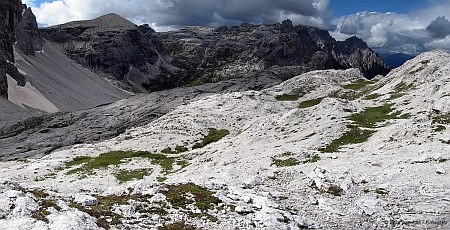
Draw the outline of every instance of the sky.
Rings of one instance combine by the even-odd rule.
[[[157,31],[165,31],[191,25],[211,26],[228,25],[236,25],[242,22],[257,24],[269,21],[281,21],[288,18],[296,24],[303,24],[329,30],[331,35],[338,40],[343,40],[352,36],[358,36],[368,43],[371,48],[380,51],[398,52],[413,54],[433,49],[442,49],[450,51],[450,0],[244,0],[98,0],[23,0],[21,1],[31,7],[40,26],[49,26],[75,20],[91,19],[109,13],[116,13],[137,24],[148,24]]]

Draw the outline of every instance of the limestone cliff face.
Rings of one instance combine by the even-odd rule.
[[[104,73],[124,83],[127,88],[139,92],[147,91],[142,87],[148,82],[148,78],[159,75],[163,68],[158,67],[161,61],[157,50],[152,38],[154,30],[147,26],[137,26],[125,19],[115,14],[109,14],[93,20],[74,22],[48,28],[41,29],[43,36],[50,41],[60,43],[68,56],[83,65],[97,72]]]
[[[21,13],[22,5],[20,0],[0,0],[0,96],[6,98],[7,96],[7,83],[6,76],[8,63],[14,61],[13,52],[13,45],[15,41],[15,30],[18,23],[21,17]]]
[[[258,26],[244,23],[240,26],[212,28],[202,27],[189,27],[175,31],[158,33],[147,26],[137,26],[115,14],[109,14],[93,20],[74,22],[48,28],[40,29],[46,39],[61,44],[67,55],[86,67],[113,77],[134,91],[145,92],[188,85],[194,85],[244,77],[252,73],[280,67],[295,67],[298,71],[293,74],[299,74],[312,70],[336,68],[334,69],[359,68],[368,79],[380,74],[384,75],[390,70],[362,40],[352,38],[344,42],[338,42],[331,37],[327,31],[305,26],[293,26],[291,21],[287,20],[281,23],[264,24]]]
[[[20,49],[24,54],[29,55],[34,55],[35,51],[41,51],[43,44],[43,39],[41,38],[36,19],[30,8],[24,6],[22,16],[19,22],[19,24],[16,30],[16,34],[17,42],[16,47]]]
[[[35,50],[36,52],[42,48],[42,39],[40,38],[38,28],[35,17],[31,11],[26,5],[22,4],[20,0],[0,0],[0,70],[0,96],[6,98],[8,94],[7,89],[8,89],[6,77],[7,73],[16,80],[20,86],[25,85],[25,78],[22,76],[14,65],[14,59],[13,46],[16,42],[17,47],[27,54],[33,55]]]

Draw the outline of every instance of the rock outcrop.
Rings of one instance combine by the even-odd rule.
[[[14,65],[14,52],[13,45],[14,45],[28,55],[33,55],[34,51],[38,51],[42,49],[42,40],[40,36],[35,16],[33,14],[30,9],[19,0],[0,0],[0,28],[2,28],[0,35],[0,96],[4,98],[8,98],[8,87],[6,73],[17,81],[20,86],[24,86],[26,81],[24,76],[20,73]]]
[[[34,55],[36,51],[41,51],[43,46],[43,39],[41,38],[36,19],[30,8],[28,8],[25,6],[23,10],[22,17],[16,31],[16,35],[17,39],[16,47],[21,50],[24,54],[29,55]]]
[[[15,37],[16,25],[18,24],[22,14],[22,4],[20,0],[0,0],[0,26],[1,30],[0,37],[0,96],[6,98],[7,98],[7,80],[6,76],[9,63],[13,62],[14,58],[13,53],[13,45],[16,40]]]

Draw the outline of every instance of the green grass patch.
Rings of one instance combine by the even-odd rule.
[[[363,142],[367,141],[367,139],[371,137],[374,132],[375,131],[369,130],[361,129],[355,126],[349,126],[350,130],[343,134],[340,138],[333,140],[330,144],[323,148],[320,148],[319,151],[327,153],[335,152],[339,150],[342,146],[350,144],[364,143]]]
[[[196,230],[197,228],[191,225],[186,224],[184,221],[178,221],[180,222],[170,223],[172,224],[167,224],[162,227],[158,227],[158,230]]]
[[[350,116],[349,119],[353,121],[361,127],[371,128],[375,128],[377,123],[392,119],[397,119],[398,117],[397,116],[401,113],[398,111],[393,113],[394,109],[392,107],[393,104],[387,104],[382,106],[372,107],[367,108],[361,112]]]
[[[172,166],[175,161],[175,159],[162,154],[153,154],[148,152],[140,151],[111,151],[113,152],[104,153],[95,158],[77,157],[73,160],[65,164],[69,167],[78,165],[82,163],[81,167],[68,171],[67,174],[82,173],[89,174],[93,174],[95,169],[104,169],[110,166],[114,166],[118,165],[122,163],[126,160],[138,157],[145,158],[149,159],[152,164],[156,164],[161,166],[164,172],[166,173],[172,170]]]
[[[394,92],[396,93],[391,93],[391,96],[390,94],[389,100],[393,100],[404,96],[408,94],[400,92]]]
[[[146,195],[119,195],[121,196],[113,195],[109,196],[100,196],[96,197],[98,201],[98,205],[88,206],[84,206],[77,203],[72,202],[69,206],[77,209],[88,214],[93,217],[97,218],[97,226],[107,229],[111,229],[111,225],[121,225],[121,219],[124,217],[112,211],[116,205],[124,205],[129,204],[128,201],[132,199],[138,201],[143,202],[147,201],[150,197]]]
[[[214,128],[210,128],[209,127],[207,136],[206,136],[199,142],[195,144],[194,143],[193,149],[201,148],[211,143],[219,141],[221,139],[229,134],[229,131],[224,129],[218,130]]]
[[[50,199],[38,199],[37,202],[38,203],[40,207],[39,210],[36,211],[32,213],[31,217],[37,220],[40,220],[44,222],[49,223],[47,216],[51,214],[51,212],[47,210],[52,207],[53,209],[54,207],[57,211],[61,211],[61,208],[57,205],[55,201]]]
[[[308,154],[304,157],[306,158],[301,162],[305,164],[308,163],[312,163],[317,162],[321,159],[319,155],[317,154]]]
[[[433,131],[434,130],[436,132],[441,132],[446,130],[446,125],[450,124],[450,114],[435,114],[437,115],[433,115],[432,119],[432,123],[434,127]]]
[[[282,101],[294,101],[298,100],[301,96],[300,94],[285,94],[281,95],[277,95],[275,98],[277,99],[275,100]]]
[[[432,118],[432,123],[435,124],[450,124],[450,114],[437,114],[439,115],[434,115]]]
[[[177,154],[182,153],[188,151],[188,148],[184,146],[179,146],[178,144],[175,148],[175,150],[172,150],[172,148],[168,147],[167,148],[162,150],[161,153],[168,154]]]
[[[282,159],[272,158],[272,164],[270,165],[274,165],[278,167],[285,167],[294,166],[300,164],[300,161],[296,160],[298,159],[292,158]]]
[[[412,117],[413,116],[409,113],[404,113],[406,114],[403,114],[397,117],[399,119],[408,119]]]
[[[435,132],[441,132],[447,129],[446,128],[446,127],[442,125],[437,125],[434,129]]]
[[[156,181],[159,182],[163,182],[167,180],[167,177],[160,177],[160,176],[156,178]]]
[[[339,90],[330,94],[329,97],[336,98],[338,98],[348,100],[354,100],[361,97],[362,93],[360,92],[344,90]]]
[[[361,79],[351,83],[343,86],[344,89],[354,90],[358,91],[373,83],[373,82]]]
[[[425,61],[421,61],[421,66],[414,70],[411,70],[409,73],[409,74],[414,75],[423,70],[427,67],[429,62],[431,61],[427,60],[423,60]]]
[[[322,97],[323,98],[318,98],[305,101],[303,101],[300,103],[298,107],[301,108],[306,108],[314,106],[319,104],[324,98]]]
[[[407,90],[408,88],[407,84],[405,82],[401,82],[397,84],[397,86],[396,84],[394,88],[395,92],[402,92]]]
[[[181,208],[186,209],[186,205],[190,204],[194,204],[198,209],[204,212],[210,209],[215,208],[213,207],[221,202],[221,200],[213,196],[214,193],[202,187],[192,183],[185,183],[187,184],[171,185],[168,186],[167,191],[163,192],[167,199],[172,205],[175,208]]]
[[[373,94],[371,94],[364,97],[364,100],[373,100],[378,98],[382,96],[382,95],[375,93]]]
[[[129,181],[143,179],[143,177],[148,175],[149,173],[148,169],[137,169],[135,170],[122,170],[118,171],[115,175],[116,179],[121,183],[127,182]]]
[[[68,167],[69,167],[82,164],[85,163],[86,163],[92,160],[92,158],[88,156],[78,156],[76,157],[70,161],[65,163],[65,166]]]
[[[375,131],[374,130],[362,129],[359,127],[372,128],[376,128],[378,123],[386,121],[392,119],[399,119],[400,111],[394,112],[394,109],[392,108],[393,104],[385,104],[387,105],[366,108],[362,112],[354,114],[348,117],[352,121],[357,125],[348,125],[349,130],[343,134],[340,138],[334,140],[324,148],[320,148],[319,151],[324,152],[335,152],[339,150],[343,145],[362,143],[366,141],[370,138]]]
[[[405,92],[407,92],[411,90],[415,89],[415,87],[413,83],[407,84],[404,82],[399,82],[394,88],[394,92],[390,93],[390,97],[389,100],[391,100],[399,98],[408,94]]]
[[[281,154],[282,157],[286,157],[293,156],[293,153],[288,151],[289,152],[285,152]]]

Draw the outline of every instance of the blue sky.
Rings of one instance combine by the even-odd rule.
[[[330,3],[330,7],[333,12],[333,16],[337,17],[352,14],[363,11],[376,12],[384,12],[409,13],[425,7],[429,5],[431,1],[423,0],[332,0]]]
[[[258,24],[269,21],[281,21],[289,18],[296,24],[308,25],[328,30],[335,39],[342,40],[355,35],[367,42],[370,47],[377,49],[382,49],[395,52],[416,53],[432,49],[441,49],[450,50],[450,0],[244,0],[98,0],[21,0],[31,6],[40,26],[49,26],[70,21],[91,19],[109,13],[116,13],[137,24],[147,23],[157,31],[166,31],[192,25],[207,26],[230,25],[236,25],[242,22],[247,22]]]
[[[332,11],[334,17],[342,16],[364,11],[373,12],[387,12],[408,13],[425,7],[431,4],[432,1],[428,0],[330,0],[329,7]],[[56,0],[33,0],[33,5],[39,6],[43,2],[52,2]]]

